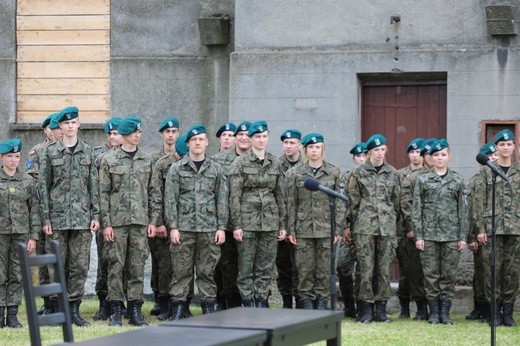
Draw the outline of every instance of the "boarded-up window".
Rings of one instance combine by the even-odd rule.
[[[81,122],[102,122],[108,117],[109,103],[110,16],[110,0],[17,0],[17,123],[40,123],[44,117],[67,106],[75,105],[80,109]]]

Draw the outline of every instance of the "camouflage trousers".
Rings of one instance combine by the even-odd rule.
[[[243,231],[243,242],[237,242],[238,256],[238,270],[237,285],[243,300],[250,300],[254,298],[262,299],[266,300],[268,297],[269,289],[274,268],[277,248],[277,231]]]
[[[240,294],[237,286],[238,264],[238,255],[236,242],[231,231],[226,231],[226,240],[221,246],[221,256],[215,271],[215,279],[217,286],[217,295],[223,297],[229,298]]]
[[[358,285],[359,281],[359,270],[355,270],[356,264],[356,253],[355,246],[353,242],[349,244],[342,240],[340,240],[339,250],[338,253],[336,267],[341,293],[347,296],[346,298],[354,299],[354,297],[358,295],[359,289]],[[356,276],[356,280],[354,280],[354,273]]]
[[[161,296],[169,296],[170,285],[173,271],[172,266],[172,261],[171,257],[170,246],[171,242],[169,236],[166,238],[158,238],[148,239],[155,241],[155,248],[157,260],[157,271],[156,275],[158,295]],[[153,258],[152,263],[153,265]],[[152,272],[153,274],[153,267]]]
[[[149,248],[151,260],[151,269],[150,286],[154,294],[158,294],[159,290],[159,258],[157,250],[158,246],[157,242],[162,239],[156,238],[149,238],[148,241]]]
[[[425,290],[427,299],[452,300],[454,295],[457,277],[457,272],[460,255],[457,241],[451,242],[440,242],[425,240],[424,250],[421,254],[421,260],[423,268]]]
[[[396,252],[397,258],[399,262],[399,269],[400,273],[399,286],[397,292],[397,297],[409,299],[415,301],[425,299],[424,279],[421,261],[420,252],[416,247],[414,242],[405,237],[401,237],[399,240]]]
[[[22,272],[19,255],[18,256],[17,244],[20,242],[27,243],[29,236],[28,234],[0,234],[0,306],[17,306],[21,304],[23,291]]]
[[[186,301],[189,295],[191,283],[194,275],[194,267],[196,271],[196,277],[195,282],[199,291],[201,301],[214,300],[216,296],[216,285],[214,279],[214,275],[215,269],[220,257],[220,247],[215,244],[215,232],[186,232],[180,231],[181,245],[170,244],[170,249],[173,274],[171,281],[169,294],[172,299],[182,301]]]
[[[295,255],[299,281],[298,289],[300,298],[313,300],[320,299],[328,299],[330,295],[329,282],[330,272],[331,238],[298,238],[298,242],[296,246]]]
[[[49,283],[50,278],[49,277],[49,267],[45,266],[43,266],[38,269],[38,275],[39,283],[41,284],[45,284]],[[46,253],[45,249],[46,245],[46,235],[41,231],[40,230],[38,240],[36,247],[36,253],[39,254],[44,254]]]
[[[103,250],[105,243],[103,236],[103,232],[100,228],[96,233],[96,239],[98,262],[97,273],[95,289],[97,295],[102,298],[106,298],[108,293],[108,287],[107,283],[108,273],[108,263]],[[124,282],[124,290],[126,294],[127,288],[126,273],[126,269],[125,267]]]
[[[482,245],[481,247],[480,243],[477,252],[473,254],[474,266],[474,274],[472,283],[473,287],[474,297],[476,301],[481,302],[486,302],[486,298],[484,290],[485,290],[485,274]]]
[[[148,240],[146,232],[147,227],[140,225],[130,225],[119,227],[113,227],[114,233],[114,242],[106,242],[103,248],[104,254],[108,264],[108,292],[107,301],[125,301],[124,280],[124,273],[127,281],[127,293],[126,297],[128,301],[143,299],[144,279],[144,270],[145,262],[149,255]]]
[[[354,243],[356,247],[356,253],[357,269],[360,271],[358,300],[371,303],[377,300],[387,300],[391,297],[390,276],[390,266],[392,261],[395,256],[396,238],[392,236],[384,236],[358,235],[354,234]]]
[[[496,256],[495,260],[496,268],[496,282],[497,302],[503,304],[514,304],[518,291],[520,276],[520,236],[516,235],[496,235]],[[491,270],[490,266],[491,244],[490,237],[488,243],[482,247],[482,258],[484,263],[485,293],[486,302],[491,302]]]
[[[74,301],[82,298],[84,294],[84,289],[90,264],[90,253],[92,238],[92,234],[90,230],[53,230],[53,234],[47,236],[46,247],[46,251],[50,253],[50,240],[56,240],[59,242],[61,255],[64,265],[64,271],[67,284],[68,295],[69,301]]]
[[[276,265],[278,274],[277,281],[277,286],[281,295],[287,295],[298,296],[298,287],[299,283],[298,276],[298,271],[296,267],[295,252],[295,247],[287,241],[280,241],[277,246]]]

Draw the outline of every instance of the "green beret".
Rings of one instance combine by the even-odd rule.
[[[355,155],[365,153],[368,151],[366,147],[366,143],[362,142],[355,144],[350,151],[350,154]]]
[[[186,145],[187,137],[187,133],[180,135],[177,139],[175,143],[175,149],[178,154],[182,157],[186,155],[189,151],[189,147]]]
[[[491,155],[495,153],[496,152],[496,148],[494,144],[495,143],[489,142],[485,144],[480,148],[479,153],[482,153],[486,155]]]
[[[104,127],[104,131],[106,134],[110,133],[110,131],[114,130],[118,130],[119,123],[123,120],[119,117],[112,117],[106,121]]]
[[[59,123],[58,119],[60,115],[60,112],[59,112],[51,115],[51,120],[49,124],[50,129],[53,130],[59,128]]]
[[[430,150],[432,146],[437,140],[436,138],[429,138],[423,142],[423,144],[420,149],[420,155],[423,156],[426,154],[429,154],[429,150]]]
[[[186,138],[185,142],[187,142],[189,141],[191,137],[201,134],[205,134],[206,133],[206,129],[204,125],[200,124],[195,124],[197,125],[193,125],[186,133]]]
[[[367,150],[370,150],[383,145],[386,145],[386,139],[383,135],[379,134],[374,134],[367,140],[366,145]]]
[[[224,123],[218,130],[216,134],[216,137],[219,139],[223,132],[230,131],[234,134],[237,129],[237,127],[234,123],[228,122],[229,123]]]
[[[163,132],[165,129],[170,128],[180,128],[180,122],[176,118],[170,117],[166,119],[160,124],[160,126],[158,132]]]
[[[42,129],[43,129],[48,126],[50,125],[51,119],[53,115],[54,114],[51,114],[47,116],[44,120],[41,125]]]
[[[322,143],[324,142],[324,138],[321,134],[317,133],[310,133],[306,135],[305,135],[302,140],[302,144],[305,148],[306,147],[311,144]]]
[[[235,137],[238,132],[247,131],[248,131],[251,125],[251,122],[247,121],[242,121],[238,126],[235,132]]]
[[[262,120],[260,120],[252,123],[250,127],[249,126],[248,135],[250,137],[254,135],[254,134],[261,133],[267,131],[268,131],[268,127],[266,121]]]
[[[422,138],[415,138],[408,144],[406,152],[408,153],[412,150],[420,150],[424,142],[424,139]]]
[[[72,107],[67,107],[63,109],[59,112],[58,122],[62,123],[60,122],[71,120],[77,118],[78,118],[79,114],[78,108],[74,106],[70,106]]]
[[[0,144],[0,154],[15,153],[20,152],[22,149],[22,144],[21,140],[17,138],[13,138],[2,142]]]
[[[440,151],[446,148],[449,148],[449,145],[446,139],[442,138],[434,142],[431,147],[429,151],[429,154],[432,155],[436,152]]]
[[[508,128],[497,133],[495,137],[494,142],[496,144],[500,141],[514,141],[514,135]]]
[[[121,120],[118,127],[118,133],[124,136],[129,135],[139,130],[141,130],[141,119],[137,116],[133,115],[129,115]]]
[[[295,129],[291,129],[284,131],[280,137],[281,141],[284,141],[286,139],[290,139],[294,138],[300,140],[301,140],[302,136],[301,137],[301,132]]]

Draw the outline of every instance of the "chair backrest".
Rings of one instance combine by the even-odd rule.
[[[31,343],[34,346],[41,346],[40,326],[49,325],[62,325],[63,336],[64,342],[74,342],[73,338],[71,318],[65,279],[63,262],[59,250],[59,243],[54,240],[50,241],[51,249],[51,253],[39,255],[29,256],[26,250],[26,244],[22,243],[18,243],[18,251],[20,259],[24,286],[24,290]],[[57,296],[58,300],[59,312],[39,316],[37,310],[36,301],[36,297],[47,297],[50,296]],[[33,286],[32,275],[32,267],[41,267],[43,266],[53,266],[54,272],[54,277],[50,283],[37,286]]]

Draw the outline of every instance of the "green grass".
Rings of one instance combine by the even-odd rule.
[[[462,315],[451,314],[454,326],[436,325],[431,325],[427,323],[410,320],[399,320],[396,315],[389,315],[395,322],[390,324],[376,323],[365,325],[355,322],[351,319],[345,319],[342,324],[342,345],[349,345],[436,345],[490,345],[490,327],[486,324],[466,321]],[[91,319],[98,307],[98,301],[93,299],[85,299],[81,306],[82,316],[91,322],[92,326],[88,328],[73,327],[75,342],[136,329],[127,325],[127,320],[123,321],[124,326],[120,328],[109,327],[107,321],[95,322]],[[20,329],[3,328],[0,332],[0,345],[18,346],[30,344],[25,307],[21,305],[18,317],[24,328]],[[509,328],[497,327],[496,345],[520,345],[520,332],[519,327]],[[45,346],[63,342],[61,328],[55,327],[41,327],[42,341]],[[152,325],[160,323],[153,317],[149,316],[149,312],[152,306],[152,302],[146,302],[143,306],[143,312],[147,321]],[[196,315],[201,313],[199,308],[192,306],[191,310]],[[520,322],[520,315],[516,314],[515,319]],[[325,345],[324,341],[314,345]],[[42,305],[40,300],[38,306]]]

